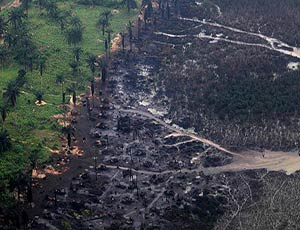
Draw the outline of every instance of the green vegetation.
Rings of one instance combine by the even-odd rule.
[[[138,11],[128,11],[125,3],[112,1],[111,7],[79,5],[73,1],[62,1],[54,2],[45,0],[31,3],[23,3],[23,7],[14,9],[6,9],[0,12],[0,86],[3,90],[3,99],[0,97],[1,115],[4,124],[0,134],[1,142],[7,142],[1,147],[0,160],[0,181],[8,181],[19,173],[30,167],[30,155],[38,149],[37,161],[43,162],[47,160],[51,149],[60,149],[61,128],[52,116],[63,112],[61,104],[64,99],[65,89],[70,87],[74,90],[70,94],[74,96],[76,90],[77,94],[86,91],[90,80],[97,70],[91,61],[95,60],[96,55],[104,54],[105,49],[104,42],[108,33],[103,34],[97,24],[103,12],[111,12],[110,19],[106,23],[110,30],[109,37],[124,29],[127,23]],[[40,106],[36,105],[35,101],[41,102],[43,99],[47,105]],[[2,195],[6,185],[0,185]]]

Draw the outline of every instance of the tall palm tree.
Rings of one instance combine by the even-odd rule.
[[[68,145],[69,149],[71,147],[71,143],[72,137],[73,135],[74,137],[75,129],[72,125],[67,125],[69,126],[64,126],[62,129],[62,133],[66,134],[67,138]]]
[[[9,148],[10,150],[11,144],[11,139],[7,130],[2,128],[2,130],[0,132],[0,153],[2,153],[8,150]]]
[[[107,77],[107,68],[106,63],[105,61],[101,59],[100,61],[101,73],[101,78],[102,82],[105,82]]]
[[[1,71],[3,71],[3,68],[5,63],[8,58],[9,54],[9,50],[8,49],[5,45],[0,45],[0,61]]]
[[[26,71],[23,69],[22,69],[18,71],[18,75],[16,79],[16,83],[18,87],[22,87],[27,81],[26,76]]]
[[[105,17],[101,15],[97,22],[97,27],[101,27],[102,33],[103,37],[104,36],[105,30],[109,25],[109,23]]]
[[[122,51],[125,52],[125,35],[122,33],[120,33],[121,39]]]
[[[11,103],[12,106],[15,106],[17,101],[17,98],[20,94],[19,88],[15,81],[13,80],[14,81],[10,81],[4,91],[3,96],[6,100],[6,101]]]
[[[7,117],[8,109],[6,103],[4,106],[3,104],[0,108],[1,117],[2,121],[2,129],[3,129],[5,121]]]
[[[94,96],[95,86],[94,85],[94,81],[95,81],[93,77],[90,82],[91,82],[91,92],[92,96]]]
[[[86,60],[87,64],[87,65],[90,69],[93,75],[94,76],[96,69],[97,56],[92,54],[89,54]]]
[[[59,74],[61,75],[57,75],[56,78],[56,82],[57,84],[61,84],[61,88],[62,98],[62,102],[64,105],[64,83],[65,79],[63,75]]]
[[[72,73],[77,76],[78,71],[79,69],[78,70],[79,64],[76,62],[73,62],[69,63],[69,64],[72,70]]]
[[[76,107],[76,103],[77,99],[76,96],[76,92],[77,91],[73,90],[72,98],[74,106]]]
[[[111,11],[109,10],[104,10],[106,11],[102,12],[101,16],[102,14],[108,23],[109,21],[109,20],[112,15]]]
[[[0,38],[1,38],[6,30],[7,24],[3,17],[1,15],[0,18]]]
[[[40,88],[42,91],[42,79],[44,71],[46,67],[46,58],[44,57],[40,57],[39,60],[39,64],[38,62],[39,68],[39,69],[41,80],[40,78],[41,82],[40,81],[41,86]]]
[[[75,55],[75,60],[78,64],[79,63],[80,57],[80,56],[83,51],[80,47],[76,47],[73,49],[74,57]]]
[[[140,35],[141,25],[141,19],[142,18],[138,17],[138,24],[137,35],[138,41],[140,39]]]
[[[132,25],[131,21],[129,21],[128,28],[129,39],[130,45],[130,52],[132,49],[132,42],[133,38]]]
[[[110,51],[111,37],[111,33],[112,35],[113,31],[109,26],[106,30],[107,35],[108,49],[108,53]]]
[[[104,44],[106,56],[107,58],[108,50],[108,43],[107,39],[105,39]]]

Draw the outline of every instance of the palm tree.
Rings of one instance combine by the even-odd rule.
[[[10,11],[8,20],[12,25],[15,31],[17,30],[17,26],[18,28],[22,23],[23,18],[25,18],[25,15],[22,9],[23,8],[14,8]]]
[[[106,56],[107,58],[108,50],[108,42],[106,38],[104,42]]]
[[[131,21],[129,21],[128,30],[129,36],[130,48],[130,52],[132,49],[132,42],[133,36],[132,29],[132,25]]]
[[[12,106],[15,106],[16,104],[17,98],[20,94],[19,88],[17,84],[16,85],[16,81],[13,80],[9,82],[5,90],[4,91],[3,96],[6,100],[6,101],[11,103]]]
[[[60,29],[63,30],[65,29],[65,26],[67,22],[67,19],[69,15],[69,13],[63,10],[60,10],[58,13],[56,18],[55,19],[60,25]]]
[[[76,100],[77,100],[76,96],[76,92],[77,91],[73,90],[72,98],[74,106],[76,107]]]
[[[98,19],[97,26],[97,27],[101,27],[102,31],[102,35],[104,36],[106,26],[107,28],[109,24],[109,23],[104,16],[102,16]]]
[[[138,17],[138,26],[137,35],[138,41],[140,39],[140,35],[141,25],[141,19],[142,18]]]
[[[120,33],[121,39],[122,51],[125,52],[125,35],[122,33]]]
[[[77,62],[73,62],[69,63],[69,64],[72,70],[72,73],[75,75],[77,75],[78,71],[78,68],[79,66]]]
[[[67,136],[68,147],[70,148],[71,147],[71,143],[72,137],[73,135],[74,137],[75,129],[72,125],[67,125],[69,126],[64,126],[62,129],[62,133],[66,134]]]
[[[167,18],[170,19],[170,6],[168,2],[166,8],[167,14]]]
[[[10,149],[11,145],[11,139],[7,130],[2,128],[2,130],[0,132],[0,153],[2,153]]]
[[[4,18],[0,16],[0,38],[1,38],[6,30],[7,24],[4,19]]]
[[[105,10],[104,13],[103,11],[101,15],[105,17],[103,18],[105,18],[107,22],[109,22],[109,18],[113,15],[112,14],[110,10]]]
[[[82,41],[83,35],[83,27],[76,27],[78,26],[74,27],[74,26],[70,28],[69,28],[66,33],[66,39],[68,43],[68,44],[72,45],[76,45]]]
[[[87,64],[87,65],[90,69],[94,77],[94,75],[96,70],[96,66],[95,64],[97,61],[97,56],[95,55],[89,54],[86,60]]]
[[[18,87],[22,87],[27,81],[26,76],[26,71],[23,69],[22,69],[18,71],[18,75],[16,79],[16,83]]]
[[[104,60],[100,60],[101,74],[102,83],[103,82],[105,82],[107,77],[107,71],[106,62]]]
[[[7,115],[8,109],[6,104],[2,106],[1,105],[0,110],[2,122],[2,129],[3,129],[5,121],[7,117]]]
[[[29,6],[31,2],[31,0],[21,0],[22,6],[25,10],[27,15],[28,15],[28,12]]]
[[[81,54],[83,50],[79,47],[75,47],[73,50],[74,56],[75,56],[75,60],[78,64],[79,63],[80,57]]]
[[[111,37],[111,35],[113,31],[109,26],[106,31],[107,35],[108,49],[108,53],[110,51]]]
[[[64,83],[65,79],[63,75],[57,75],[56,78],[56,82],[57,84],[61,84],[61,88],[62,98],[62,102],[64,105]]]
[[[55,19],[57,18],[59,11],[58,7],[57,6],[54,2],[48,2],[46,5],[46,9],[48,14],[50,18]]]
[[[42,102],[43,97],[44,93],[42,91],[38,91],[35,93],[36,99],[38,102],[38,104],[41,104]]]
[[[46,58],[44,57],[40,57],[39,60],[39,64],[38,62],[39,66],[39,70],[41,79],[41,87],[40,87],[42,90],[42,78],[44,71],[46,67]]]
[[[94,95],[95,88],[94,85],[94,78],[92,78],[90,82],[91,82],[91,93],[93,97]]]
[[[81,28],[82,27],[82,23],[79,17],[77,16],[73,16],[72,18],[71,16],[70,25],[73,27]]]
[[[8,48],[4,45],[0,45],[0,63],[1,69],[3,72],[3,68],[5,63],[8,58],[9,54],[9,52]]]
[[[90,82],[91,84],[91,88],[92,100],[93,108],[94,106],[94,93],[95,89],[94,82],[94,78],[92,78]],[[88,109],[89,111],[89,108]]]

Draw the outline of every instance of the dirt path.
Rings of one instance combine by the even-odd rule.
[[[20,6],[21,4],[20,0],[15,0],[12,2],[10,2],[6,4],[2,5],[0,5],[0,10],[2,10],[8,8],[15,8]]]

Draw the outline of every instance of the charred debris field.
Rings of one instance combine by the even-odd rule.
[[[299,211],[300,161],[299,152],[300,32],[300,2],[293,0],[216,0],[104,1],[45,1],[3,1],[0,22],[0,42],[1,86],[3,90],[1,113],[3,124],[0,136],[0,225],[0,229],[222,229],[296,229],[300,228]]]

